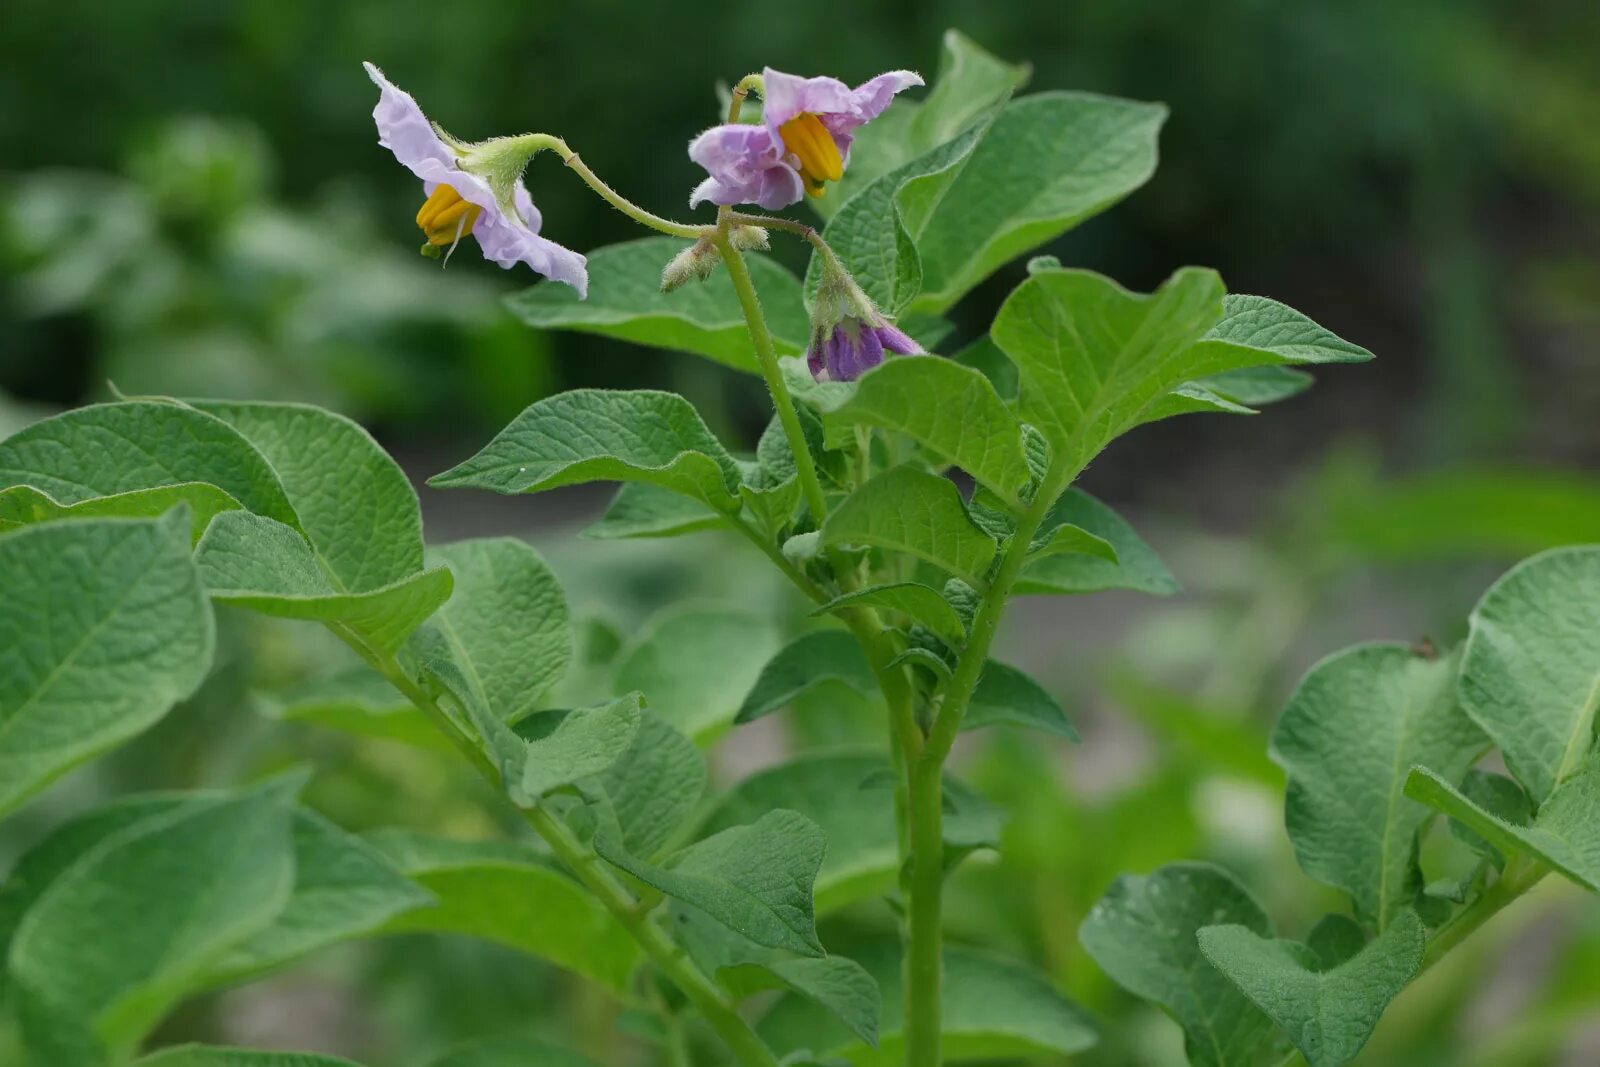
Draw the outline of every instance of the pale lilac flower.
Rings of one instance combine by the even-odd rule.
[[[470,146],[457,142],[431,124],[413,98],[389,82],[374,64],[364,63],[367,73],[380,89],[380,99],[373,112],[381,144],[422,181],[428,198],[416,219],[428,239],[423,249],[453,247],[464,235],[472,234],[486,258],[506,269],[523,262],[543,276],[572,285],[582,298],[587,293],[586,257],[538,235],[542,220],[519,176],[499,190],[486,174],[463,168]]]
[[[880,318],[876,324],[850,316],[838,323],[827,334],[814,337],[807,353],[808,367],[816,381],[852,381],[883,362],[886,352],[907,355],[925,354],[923,348],[913,339],[893,325]]]
[[[752,203],[772,211],[791,205],[806,195],[822,196],[827,181],[838,181],[847,165],[855,129],[881,114],[899,91],[924,84],[921,76],[906,70],[884,73],[853,89],[831,77],[802,78],[767,68],[763,74],[763,121],[761,125],[728,124],[708,129],[691,143],[688,155],[711,175],[693,191],[690,207],[708,201],[721,205]]]

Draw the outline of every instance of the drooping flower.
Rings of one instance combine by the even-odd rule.
[[[904,355],[922,355],[926,352],[916,341],[893,324],[879,309],[848,273],[831,256],[824,259],[813,305],[810,341],[807,350],[808,367],[816,381],[852,381],[882,363],[888,353]]]
[[[542,219],[522,181],[521,172],[530,152],[517,146],[515,137],[470,144],[458,141],[430,122],[412,97],[389,82],[375,65],[364,63],[367,73],[380,89],[380,99],[373,112],[381,145],[391,151],[399,162],[422,180],[427,197],[415,220],[425,235],[424,253],[436,254],[471,234],[487,259],[506,269],[523,262],[543,276],[572,285],[582,298],[587,293],[586,257],[539,235]]]
[[[925,84],[919,75],[905,70],[884,73],[853,89],[831,77],[802,78],[767,68],[763,74],[763,120],[761,125],[730,124],[713,127],[695,138],[688,155],[711,175],[692,192],[690,207],[708,201],[721,205],[748,203],[775,211],[799,201],[804,195],[822,196],[829,181],[838,181],[847,165],[855,129],[882,113],[900,90]]]

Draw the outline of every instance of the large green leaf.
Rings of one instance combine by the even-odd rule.
[[[242,435],[220,419],[176,402],[130,401],[81,408],[35,423],[0,443],[0,486],[29,485],[67,506],[94,498],[195,482],[214,485],[249,510],[293,525],[298,519],[280,480],[266,459]]]
[[[324,622],[365,645],[385,651],[397,648],[409,634],[451,596],[451,573],[443,568],[413,574],[390,585],[358,592],[345,591],[336,586],[310,545],[296,530],[272,519],[242,511],[230,511],[217,516],[195,550],[195,563],[211,599],[276,616]]]
[[[197,401],[193,405],[233,426],[266,458],[281,482],[298,519],[298,525],[338,591],[369,592],[412,578],[422,569],[423,553],[420,515],[416,493],[399,467],[358,424],[342,416],[304,404]]]
[[[232,949],[215,967],[215,977],[225,979],[260,971],[346,939],[370,934],[396,915],[435,903],[431,894],[404,876],[379,850],[311,811],[297,810],[292,826],[295,878],[292,895],[271,924]]]
[[[1474,610],[1461,671],[1460,692],[1463,706],[1500,748],[1508,769],[1526,788],[1536,804],[1544,801],[1564,779],[1573,774],[1594,746],[1597,710],[1600,706],[1600,546],[1551,550],[1516,566],[1487,591]]]
[[[1204,956],[1289,1035],[1312,1067],[1334,1067],[1352,1060],[1366,1042],[1386,1007],[1418,971],[1425,948],[1425,930],[1414,912],[1399,912],[1385,931],[1350,958],[1324,971],[1316,952],[1295,942],[1271,940],[1242,925],[1212,925],[1199,930],[1198,939]]]
[[[309,1053],[300,1053],[193,1045],[184,1045],[159,1051],[136,1061],[133,1067],[361,1067],[352,1061],[335,1057]]]
[[[217,487],[204,482],[189,482],[90,498],[74,504],[63,504],[41,491],[29,486],[15,486],[0,491],[0,532],[26,525],[59,519],[80,518],[155,518],[181,503],[189,505],[191,519],[191,540],[198,540],[213,517],[223,511],[240,508],[239,502]]]
[[[1271,1031],[1271,1022],[1203,957],[1195,935],[1200,928],[1228,922],[1261,937],[1271,937],[1270,921],[1258,901],[1228,872],[1206,863],[1173,863],[1144,876],[1125,875],[1114,881],[1084,920],[1078,932],[1081,943],[1100,968],[1130,992],[1160,1005],[1183,1027],[1188,1061],[1196,1067],[1246,1067],[1255,1063],[1258,1050]]]
[[[634,747],[642,719],[641,698],[636,692],[597,707],[574,710],[565,714],[550,732],[526,741],[495,718],[484,714],[480,703],[469,701],[466,709],[499,765],[504,785],[514,802],[523,807],[534,807],[545,795],[608,771]]]
[[[826,418],[840,424],[874,426],[908,434],[943,460],[958,467],[1007,502],[1020,507],[1020,494],[1030,480],[1030,471],[1022,450],[1020,426],[987,379],[979,372],[945,359],[890,359],[861,378],[849,400]]]
[[[1054,447],[1054,467],[1075,472],[1117,436],[1144,420],[1145,409],[1189,379],[1245,367],[1284,362],[1286,358],[1269,350],[1202,338],[1222,316],[1224,291],[1220,278],[1212,271],[1185,267],[1150,295],[1132,294],[1104,277],[1085,271],[1050,269],[1036,271],[1005,300],[991,328],[991,338],[1019,368],[1022,416],[1041,431]]]
[[[827,845],[822,832],[811,820],[796,812],[782,809],[769,812],[751,824],[732,827],[700,840],[656,865],[630,855],[606,834],[597,835],[594,846],[604,859],[668,896],[699,909],[756,945],[817,957],[825,955],[815,931],[812,890]]]
[[[1579,771],[1563,782],[1541,806],[1530,825],[1519,825],[1482,807],[1445,779],[1425,767],[1412,768],[1405,794],[1446,814],[1477,835],[1504,856],[1528,855],[1552,866],[1577,883],[1600,893],[1600,756],[1593,753]]]
[[[990,659],[986,663],[971,697],[962,726],[963,731],[994,725],[1010,725],[1028,727],[1075,741],[1080,737],[1058,702],[1037,681],[1018,669]]]
[[[721,984],[740,999],[768,989],[789,989],[827,1010],[861,1040],[870,1045],[876,1045],[881,1005],[877,983],[859,964],[841,956],[810,957],[758,946],[696,909],[684,904],[673,904],[667,921],[677,940],[702,970],[715,976]]]
[[[1157,595],[1170,595],[1180,589],[1177,580],[1137,533],[1117,514],[1101,502],[1078,489],[1070,489],[1053,504],[1040,528],[1047,532],[1070,524],[1106,542],[1116,554],[1115,563],[1095,554],[1073,553],[1038,556],[1026,564],[1016,586],[1017,594],[1074,594],[1116,589],[1127,589]]]
[[[581,301],[572,287],[545,281],[508,299],[512,312],[532,326],[595,333],[656,347],[696,353],[737,369],[759,374],[741,307],[727,273],[719,266],[710,277],[665,294],[661,290],[662,268],[690,243],[669,237],[649,237],[602,248],[588,255],[589,295]],[[788,270],[762,255],[746,256],[778,352],[787,356],[804,350],[809,332],[799,281]]]
[[[978,1060],[1050,1059],[1083,1051],[1097,1043],[1096,1028],[1086,1012],[1057,992],[1048,977],[1009,960],[973,950],[954,947],[945,949],[941,1024],[944,1057],[951,1062]],[[899,946],[880,941],[863,945],[854,955],[880,986],[884,1006],[879,1046],[873,1050],[815,1005],[791,996],[781,1000],[758,1027],[780,1051],[803,1049],[842,1059],[857,1067],[896,1067],[904,1061],[903,994]]]
[[[29,527],[0,536],[0,726],[0,813],[15,807],[64,772],[149,727],[199,686],[211,663],[215,629],[202,585],[189,556],[190,522],[184,508],[154,520],[96,520]]]
[[[746,610],[693,606],[669,610],[655,619],[618,658],[612,682],[614,692],[641,691],[647,695],[651,707],[670,724],[699,743],[709,742],[733,722],[743,698],[777,643],[770,623]]]
[[[277,779],[251,790],[176,804],[107,834],[74,858],[33,901],[16,928],[8,959],[10,977],[19,994],[25,1033],[44,1063],[82,1063],[88,1035],[111,1051],[128,1051],[173,1002],[197,986],[231,949],[268,927],[289,902],[296,873],[291,835],[292,795],[305,779],[298,775]]]
[[[1455,694],[1459,656],[1425,657],[1400,644],[1359,646],[1326,658],[1307,674],[1283,711],[1272,737],[1272,754],[1288,775],[1285,822],[1299,862],[1308,875],[1351,894],[1358,917],[1381,930],[1410,906],[1423,884],[1417,857],[1419,833],[1432,812],[1402,795],[1410,767],[1423,764],[1453,782],[1459,781],[1487,745],[1482,733],[1460,708]]]
[[[1274,352],[1287,362],[1301,364],[1349,363],[1367,361],[1373,359],[1372,352],[1339,337],[1301,313],[1279,302],[1266,297],[1243,294],[1230,294],[1225,298],[1222,318],[1206,333],[1206,338]]]
[[[648,390],[628,391],[578,389],[541,400],[528,407],[475,456],[428,481],[439,488],[481,488],[512,495],[592,481],[640,481],[659,485],[700,501],[721,512],[736,509],[740,469],[686,399],[674,394]]]
[[[822,525],[823,544],[872,546],[906,553],[938,566],[972,583],[981,585],[996,549],[994,541],[971,522],[957,486],[945,478],[908,466],[893,467],[869,480],[837,506]]]
[[[551,861],[526,846],[494,841],[451,841],[392,829],[369,837],[405,873],[435,897],[437,904],[405,912],[389,922],[387,931],[453,933],[492,941],[552,962],[619,991],[626,991],[640,955],[636,944],[597,899]]]
[[[651,709],[644,709],[632,745],[596,778],[616,820],[622,846],[631,854],[651,860],[672,840],[703,797],[707,775],[704,761],[694,743]]]
[[[425,655],[446,655],[458,665],[477,697],[496,717],[510,721],[528,713],[564,674],[573,654],[568,610],[563,590],[541,556],[529,544],[513,538],[482,538],[429,548],[429,563],[448,568],[454,583],[454,593],[413,640]]]
[[[630,482],[622,485],[602,516],[579,533],[582,537],[600,540],[678,536],[723,526],[726,520],[697,501],[650,483]]]
[[[910,305],[915,312],[938,313],[948,308],[1002,264],[1046,242],[1121,199],[1149,178],[1156,164],[1156,135],[1166,115],[1165,107],[1081,93],[1050,92],[1014,100],[1002,110],[928,222],[915,237],[922,264],[922,295]]]

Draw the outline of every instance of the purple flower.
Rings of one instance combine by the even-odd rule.
[[[877,76],[854,89],[831,77],[801,78],[767,68],[763,74],[763,122],[761,126],[734,124],[712,127],[690,144],[689,156],[711,175],[693,191],[690,207],[708,200],[719,205],[751,203],[775,211],[799,201],[803,195],[822,196],[827,181],[838,181],[847,163],[855,129],[883,112],[900,90],[924,84],[921,76],[909,71],[894,71]]]
[[[373,112],[381,144],[422,181],[428,197],[416,219],[426,236],[424,251],[455,246],[466,234],[475,237],[485,258],[506,269],[523,262],[543,276],[572,285],[582,298],[587,293],[586,257],[538,235],[542,220],[519,176],[498,190],[487,175],[463,168],[469,146],[456,141],[431,124],[412,97],[389,82],[375,65],[363,64],[372,81],[380,87],[380,99]]]
[[[817,381],[851,381],[883,362],[886,352],[909,355],[924,354],[924,350],[910,337],[893,325],[881,319],[874,325],[854,317],[846,317],[824,335],[814,336],[807,353],[808,368]]]

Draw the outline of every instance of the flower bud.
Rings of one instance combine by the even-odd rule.
[[[661,281],[661,292],[674,291],[694,279],[705,280],[715,268],[720,257],[716,248],[709,238],[703,237],[674,257],[664,268]]]

